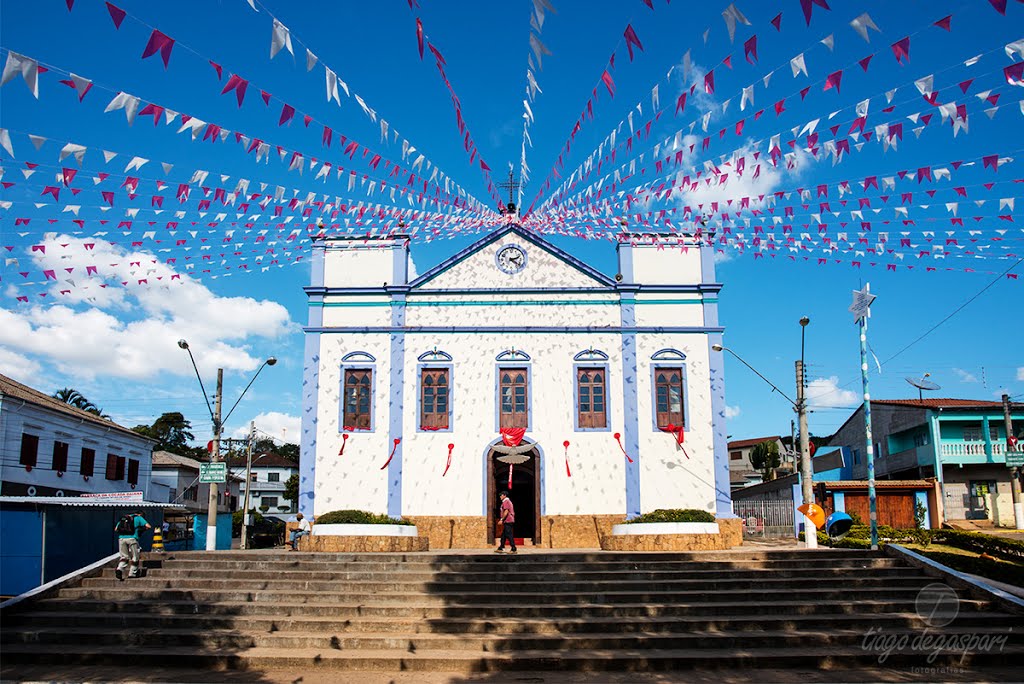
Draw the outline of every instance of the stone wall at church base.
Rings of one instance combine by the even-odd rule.
[[[623,535],[613,536],[609,534],[602,537],[602,549],[613,551],[704,551],[729,549],[742,544],[743,522],[740,518],[716,519],[720,530],[719,534],[677,534]]]
[[[486,533],[487,519],[483,516],[402,516],[416,525],[418,534],[429,539],[429,546],[431,550],[447,549],[465,549],[488,548],[492,546],[491,539]]]
[[[540,547],[545,548],[597,549],[602,548],[601,539],[611,535],[612,526],[624,522],[626,516],[619,514],[612,515],[563,515],[541,516],[541,538]]]
[[[426,536],[409,537],[377,536],[346,536],[319,535],[301,537],[298,542],[298,551],[309,552],[348,553],[378,552],[391,553],[400,553],[424,551],[428,551],[430,546]]]

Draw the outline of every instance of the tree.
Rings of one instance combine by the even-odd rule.
[[[777,442],[772,440],[767,440],[754,446],[751,452],[750,459],[752,466],[761,473],[764,481],[769,481],[774,479],[775,471],[781,464],[779,448]]]
[[[292,474],[285,483],[284,488],[283,497],[289,500],[296,504],[298,503],[298,496],[299,478],[298,474]]]
[[[105,414],[99,407],[89,400],[76,389],[66,387],[59,390],[52,395],[55,399],[74,407],[80,409],[104,419],[110,419],[109,415]]]
[[[202,457],[206,452],[202,448],[189,446],[189,442],[194,439],[190,422],[179,412],[170,412],[160,415],[151,426],[142,425],[136,426],[131,430],[157,441],[156,449],[191,457]]]

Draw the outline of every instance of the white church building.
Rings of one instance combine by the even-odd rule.
[[[556,533],[559,546],[578,546],[597,527],[661,508],[697,508],[731,519],[722,355],[710,348],[721,340],[712,248],[684,237],[624,234],[617,243],[618,274],[610,278],[535,234],[514,224],[498,229],[414,279],[408,279],[409,238],[328,238],[314,243],[304,370],[299,508],[306,516],[342,509],[357,509],[409,518],[446,546],[482,546],[492,543],[498,491],[508,490],[516,509],[516,536],[547,546]]]

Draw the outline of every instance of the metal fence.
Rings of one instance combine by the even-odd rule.
[[[794,535],[794,502],[788,499],[776,500],[763,500],[746,499],[733,502],[733,512],[745,522],[744,531],[745,537],[770,538],[788,537]]]

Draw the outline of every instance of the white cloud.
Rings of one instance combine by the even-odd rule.
[[[1024,367],[1019,367],[1017,370],[1017,375],[1016,377],[1018,381],[1024,381]]]
[[[297,444],[301,433],[301,422],[300,417],[274,411],[258,414],[253,420],[257,429],[261,432],[260,436],[268,435],[280,441]],[[248,423],[235,430],[232,436],[236,438],[244,438],[248,433],[249,427]]]
[[[970,373],[959,368],[953,368],[954,373],[958,376],[961,382],[966,383],[978,383],[978,378],[974,374]]]
[[[38,375],[41,370],[41,365],[29,358],[4,347],[0,347],[0,372],[22,383],[31,385],[34,377]]]
[[[857,392],[840,388],[838,375],[825,378],[817,378],[808,383],[805,394],[810,408],[841,408],[857,405],[861,400],[861,396]]]
[[[741,408],[738,406],[732,406],[726,405],[725,410],[725,415],[726,419],[731,419],[737,417],[741,414]]]
[[[274,301],[216,295],[202,283],[158,261],[152,253],[128,250],[99,240],[57,236],[46,242],[46,254],[33,253],[36,268],[55,271],[62,280],[53,284],[49,294],[58,303],[0,311],[0,344],[17,354],[49,361],[63,374],[88,379],[98,377],[151,378],[164,371],[183,376],[194,373],[187,355],[175,345],[178,338],[187,338],[195,350],[200,371],[208,375],[216,369],[252,371],[262,360],[251,354],[247,342],[253,338],[278,339],[295,328],[285,308]],[[86,266],[96,264],[97,272],[87,277]]]
[[[715,264],[720,264],[728,262],[734,259],[734,252],[716,251],[713,256],[713,260]]]

